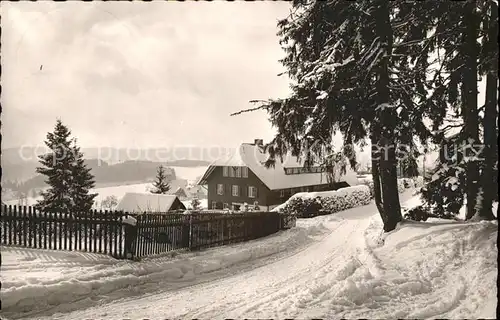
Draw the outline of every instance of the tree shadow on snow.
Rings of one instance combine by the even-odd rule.
[[[40,260],[50,262],[80,263],[95,263],[95,262],[112,264],[120,261],[109,256],[101,254],[73,251],[63,251],[43,249],[22,248],[18,247],[2,246],[1,252],[3,256],[14,255],[18,256],[15,260],[28,261]]]

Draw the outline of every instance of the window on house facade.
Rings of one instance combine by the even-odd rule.
[[[241,173],[242,175],[241,168],[242,167],[236,167],[235,170],[235,175],[237,178],[241,178]]]
[[[244,178],[248,178],[248,167],[242,167],[242,177]]]
[[[320,173],[325,171],[326,170],[322,167],[317,167],[319,166],[315,167],[301,167],[285,168],[285,174],[289,175],[291,174],[295,174],[314,173]]]
[[[283,189],[281,190],[280,191],[280,196],[281,198],[285,197],[285,190]]]
[[[233,177],[235,176],[235,172],[234,167],[228,167],[229,173],[229,177]]]
[[[257,188],[253,186],[249,186],[248,189],[248,197],[252,198],[256,198],[257,196]]]
[[[232,196],[239,196],[239,186],[237,185],[232,185]]]
[[[216,201],[212,201],[212,206],[211,206],[213,210],[217,209],[217,202]]]
[[[224,195],[224,185],[222,184],[217,184],[217,194],[220,195]]]
[[[223,177],[227,177],[228,175],[228,168],[229,167],[225,166],[223,168]]]
[[[229,207],[228,203],[224,203],[223,205],[223,209],[228,209]]]

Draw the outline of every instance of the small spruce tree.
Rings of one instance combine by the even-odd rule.
[[[152,193],[157,194],[165,194],[170,190],[170,186],[167,180],[164,167],[160,165],[157,171],[157,175],[155,180],[153,184],[154,189],[150,192]]]

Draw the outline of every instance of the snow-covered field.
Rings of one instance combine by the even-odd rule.
[[[177,180],[178,179],[183,179],[187,180],[191,182],[196,182],[196,181],[199,177],[203,175],[208,168],[207,166],[187,167],[182,167],[173,166],[169,167],[175,170]]]
[[[151,183],[140,183],[138,184],[134,184],[113,186],[109,187],[97,188],[90,190],[94,193],[98,193],[98,196],[94,199],[99,203],[107,197],[110,196],[115,196],[120,200],[126,193],[131,192],[137,192],[142,193],[147,192],[147,187],[151,187]],[[30,197],[26,199],[28,200],[28,205],[34,205],[37,201],[41,199],[41,197],[34,198]],[[7,205],[17,205],[19,200],[11,200],[6,202]]]
[[[115,186],[102,187],[93,189],[91,191],[99,194],[95,199],[98,203],[102,202],[107,196],[116,196],[119,200],[128,192],[142,193],[147,192],[148,187],[151,187],[152,183],[138,183],[134,184],[127,184]],[[175,169],[177,179],[184,179],[191,183],[195,183],[197,178],[203,174],[207,168],[202,166],[198,167],[179,167],[175,166],[171,168]],[[28,197],[26,205],[31,206],[36,204],[42,197]],[[15,199],[13,200],[3,201],[8,205],[18,205],[19,200]]]
[[[370,204],[331,215],[299,220],[296,228],[261,239],[236,245],[145,260],[139,262],[117,261],[105,256],[8,248],[2,248],[2,318],[72,319],[173,318],[458,318],[495,318],[496,300],[497,255],[496,244],[498,229],[497,221],[469,223],[442,221],[420,223],[405,221],[394,231],[381,238],[381,224],[374,205]],[[401,195],[403,205],[409,207],[418,204],[409,191]]]
[[[208,209],[208,199],[199,199],[200,202],[199,207],[202,209]],[[192,209],[191,202],[193,201],[189,200],[185,200],[187,201],[182,201],[182,202],[185,206],[188,209]]]

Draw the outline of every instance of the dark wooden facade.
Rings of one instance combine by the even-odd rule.
[[[344,182],[334,185],[324,184],[312,186],[308,186],[297,188],[291,188],[280,190],[271,190],[248,168],[248,177],[231,177],[223,175],[223,167],[217,165],[207,178],[208,200],[208,209],[224,209],[225,205],[231,209],[238,209],[239,205],[245,203],[251,206],[257,202],[259,206],[263,206],[267,207],[282,204],[294,194],[300,192],[307,192],[333,190],[343,187],[350,186]],[[255,197],[249,197],[249,186],[257,187],[257,193]],[[233,196],[232,191],[232,185],[237,185],[239,189],[239,196]],[[223,196],[217,193],[218,184],[223,184]],[[236,207],[232,206],[236,203]]]
[[[213,209],[212,203],[216,203],[215,209],[223,209],[226,203],[231,209],[233,203],[247,203],[252,206],[257,201],[259,205],[267,205],[267,198],[270,192],[269,188],[250,170],[248,170],[248,178],[223,176],[223,167],[215,167],[213,171],[207,179],[208,193],[208,208]],[[249,197],[249,186],[257,187],[257,193],[255,198]],[[233,184],[239,186],[239,196],[232,196],[232,188]],[[223,184],[223,196],[217,193],[218,184]]]

